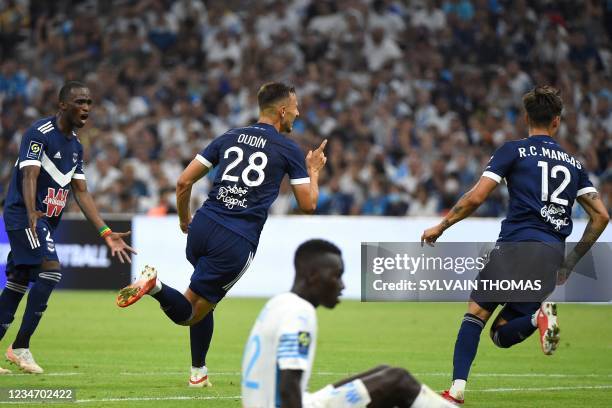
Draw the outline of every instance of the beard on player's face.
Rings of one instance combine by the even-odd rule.
[[[287,115],[282,119],[281,124],[281,132],[287,133],[291,133],[292,130],[293,120],[290,120]]]

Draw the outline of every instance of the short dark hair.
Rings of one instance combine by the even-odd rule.
[[[295,93],[295,88],[279,82],[270,82],[261,86],[257,94],[259,108],[262,110],[268,108],[276,102],[282,99],[288,98],[290,93]]]
[[[544,86],[537,86],[523,96],[523,104],[529,119],[530,125],[541,126],[548,126],[555,116],[560,116],[563,109],[563,103],[558,90],[545,84]]]
[[[297,248],[294,259],[294,265],[296,270],[303,269],[306,264],[314,259],[318,256],[330,253],[341,256],[341,250],[334,244],[328,241],[321,239],[312,239],[303,243]]]
[[[59,102],[63,102],[67,100],[72,90],[72,89],[87,88],[89,88],[83,82],[77,81],[67,81],[62,87],[60,90],[59,95]]]

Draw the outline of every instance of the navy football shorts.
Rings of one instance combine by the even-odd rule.
[[[479,274],[476,280],[506,280],[540,282],[540,290],[529,291],[525,290],[504,291],[482,290],[483,285],[478,284],[478,290],[472,291],[470,298],[483,308],[490,312],[494,311],[498,305],[505,305],[502,314],[507,321],[516,317],[533,314],[544,300],[554,291],[556,284],[556,272],[564,260],[563,243],[518,242],[516,243],[497,243],[495,249],[491,251],[488,262]]]
[[[33,281],[37,277],[28,275],[33,266],[40,266],[44,260],[53,261],[59,261],[56,251],[53,235],[54,233],[45,219],[42,218],[38,220],[36,231],[38,236],[36,240],[28,227],[24,229],[7,231],[7,233],[11,249],[7,258],[6,275],[10,277]]]
[[[187,238],[186,255],[190,263],[194,266],[194,270],[189,287],[192,291],[214,304],[218,303],[247,270],[256,252],[256,246],[245,238],[226,228],[204,215],[198,212],[194,217],[190,225]]]

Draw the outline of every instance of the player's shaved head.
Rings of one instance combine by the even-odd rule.
[[[549,86],[537,86],[523,96],[523,105],[528,116],[529,124],[532,126],[549,126],[555,117],[560,116],[563,109],[563,102],[557,89]]]
[[[67,102],[70,96],[73,89],[77,89],[88,88],[85,84],[79,81],[67,81],[62,87],[60,90],[59,95],[59,101],[62,102]]]
[[[257,95],[258,100],[258,104],[261,111],[274,107],[278,102],[285,100],[289,97],[291,93],[295,94],[295,88],[279,82],[272,82],[262,85],[260,88]]]
[[[333,308],[340,302],[339,298],[345,286],[342,280],[344,265],[340,249],[329,241],[318,239],[312,239],[301,244],[296,251],[294,261],[296,273],[292,291],[315,306],[321,305],[327,308]]]
[[[334,244],[328,241],[320,239],[312,239],[301,244],[296,251],[294,259],[294,265],[296,270],[297,276],[300,276],[311,271],[313,266],[324,256],[330,254],[341,256],[341,250]]]

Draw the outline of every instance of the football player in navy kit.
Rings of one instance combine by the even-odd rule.
[[[128,306],[148,293],[158,300],[164,313],[177,324],[190,326],[192,365],[189,385],[193,387],[210,386],[205,361],[213,330],[213,308],[247,270],[256,252],[260,234],[268,215],[268,209],[278,195],[282,179],[287,174],[300,209],[306,213],[313,213],[317,206],[319,173],[327,161],[324,152],[326,140],[316,149],[308,153],[305,160],[300,147],[293,141],[282,134],[291,132],[294,121],[299,114],[297,97],[294,88],[281,83],[269,83],[262,86],[258,93],[260,115],[257,123],[241,128],[231,129],[211,142],[186,168],[177,182],[177,205],[181,230],[187,234],[186,256],[194,268],[189,287],[184,295],[159,281],[154,267],[145,267],[139,280],[120,291],[116,304],[122,307]],[[192,185],[215,166],[216,172],[213,187],[207,199],[192,219],[189,206]]]
[[[70,190],[74,192],[75,199],[85,216],[92,222],[115,256],[122,262],[130,261],[130,253],[136,253],[122,239],[130,233],[115,233],[108,228],[100,216],[87,187],[83,167],[83,149],[77,137],[76,130],[84,126],[89,116],[92,101],[88,87],[78,81],[68,81],[61,89],[59,95],[59,111],[57,115],[36,121],[23,135],[16,164],[13,172],[4,207],[4,219],[11,250],[8,256],[6,269],[7,283],[0,297],[0,339],[4,336],[14,317],[16,309],[28,288],[29,282],[33,282],[29,292],[22,323],[14,341],[5,354],[7,359],[29,373],[42,373],[43,369],[36,363],[29,348],[30,339],[41,319],[52,291],[61,278],[61,266],[55,249],[54,232],[61,218]],[[0,373],[7,373],[7,369],[0,369]]]
[[[521,342],[539,329],[541,348],[549,356],[557,347],[559,339],[556,305],[550,302],[541,303],[554,289],[556,279],[562,283],[580,259],[596,241],[609,222],[609,215],[596,190],[591,183],[582,163],[567,153],[553,138],[559,129],[563,104],[557,90],[548,86],[539,86],[524,95],[523,100],[529,131],[529,138],[506,142],[495,152],[478,183],[458,201],[441,223],[424,231],[420,241],[433,245],[446,229],[468,216],[479,207],[502,180],[506,179],[509,195],[509,209],[501,227],[496,249],[491,252],[489,261],[480,272],[481,276],[491,273],[511,279],[514,274],[537,273],[545,277],[541,299],[537,302],[492,302],[484,299],[482,292],[473,291],[454,346],[453,380],[450,390],[443,392],[444,397],[456,403],[463,403],[466,383],[471,365],[476,355],[481,332],[497,306],[503,305],[491,327],[490,336],[497,346],[507,348]],[[578,201],[590,218],[581,240],[573,251],[563,260],[563,248],[565,240],[572,230],[571,212],[574,201]]]

